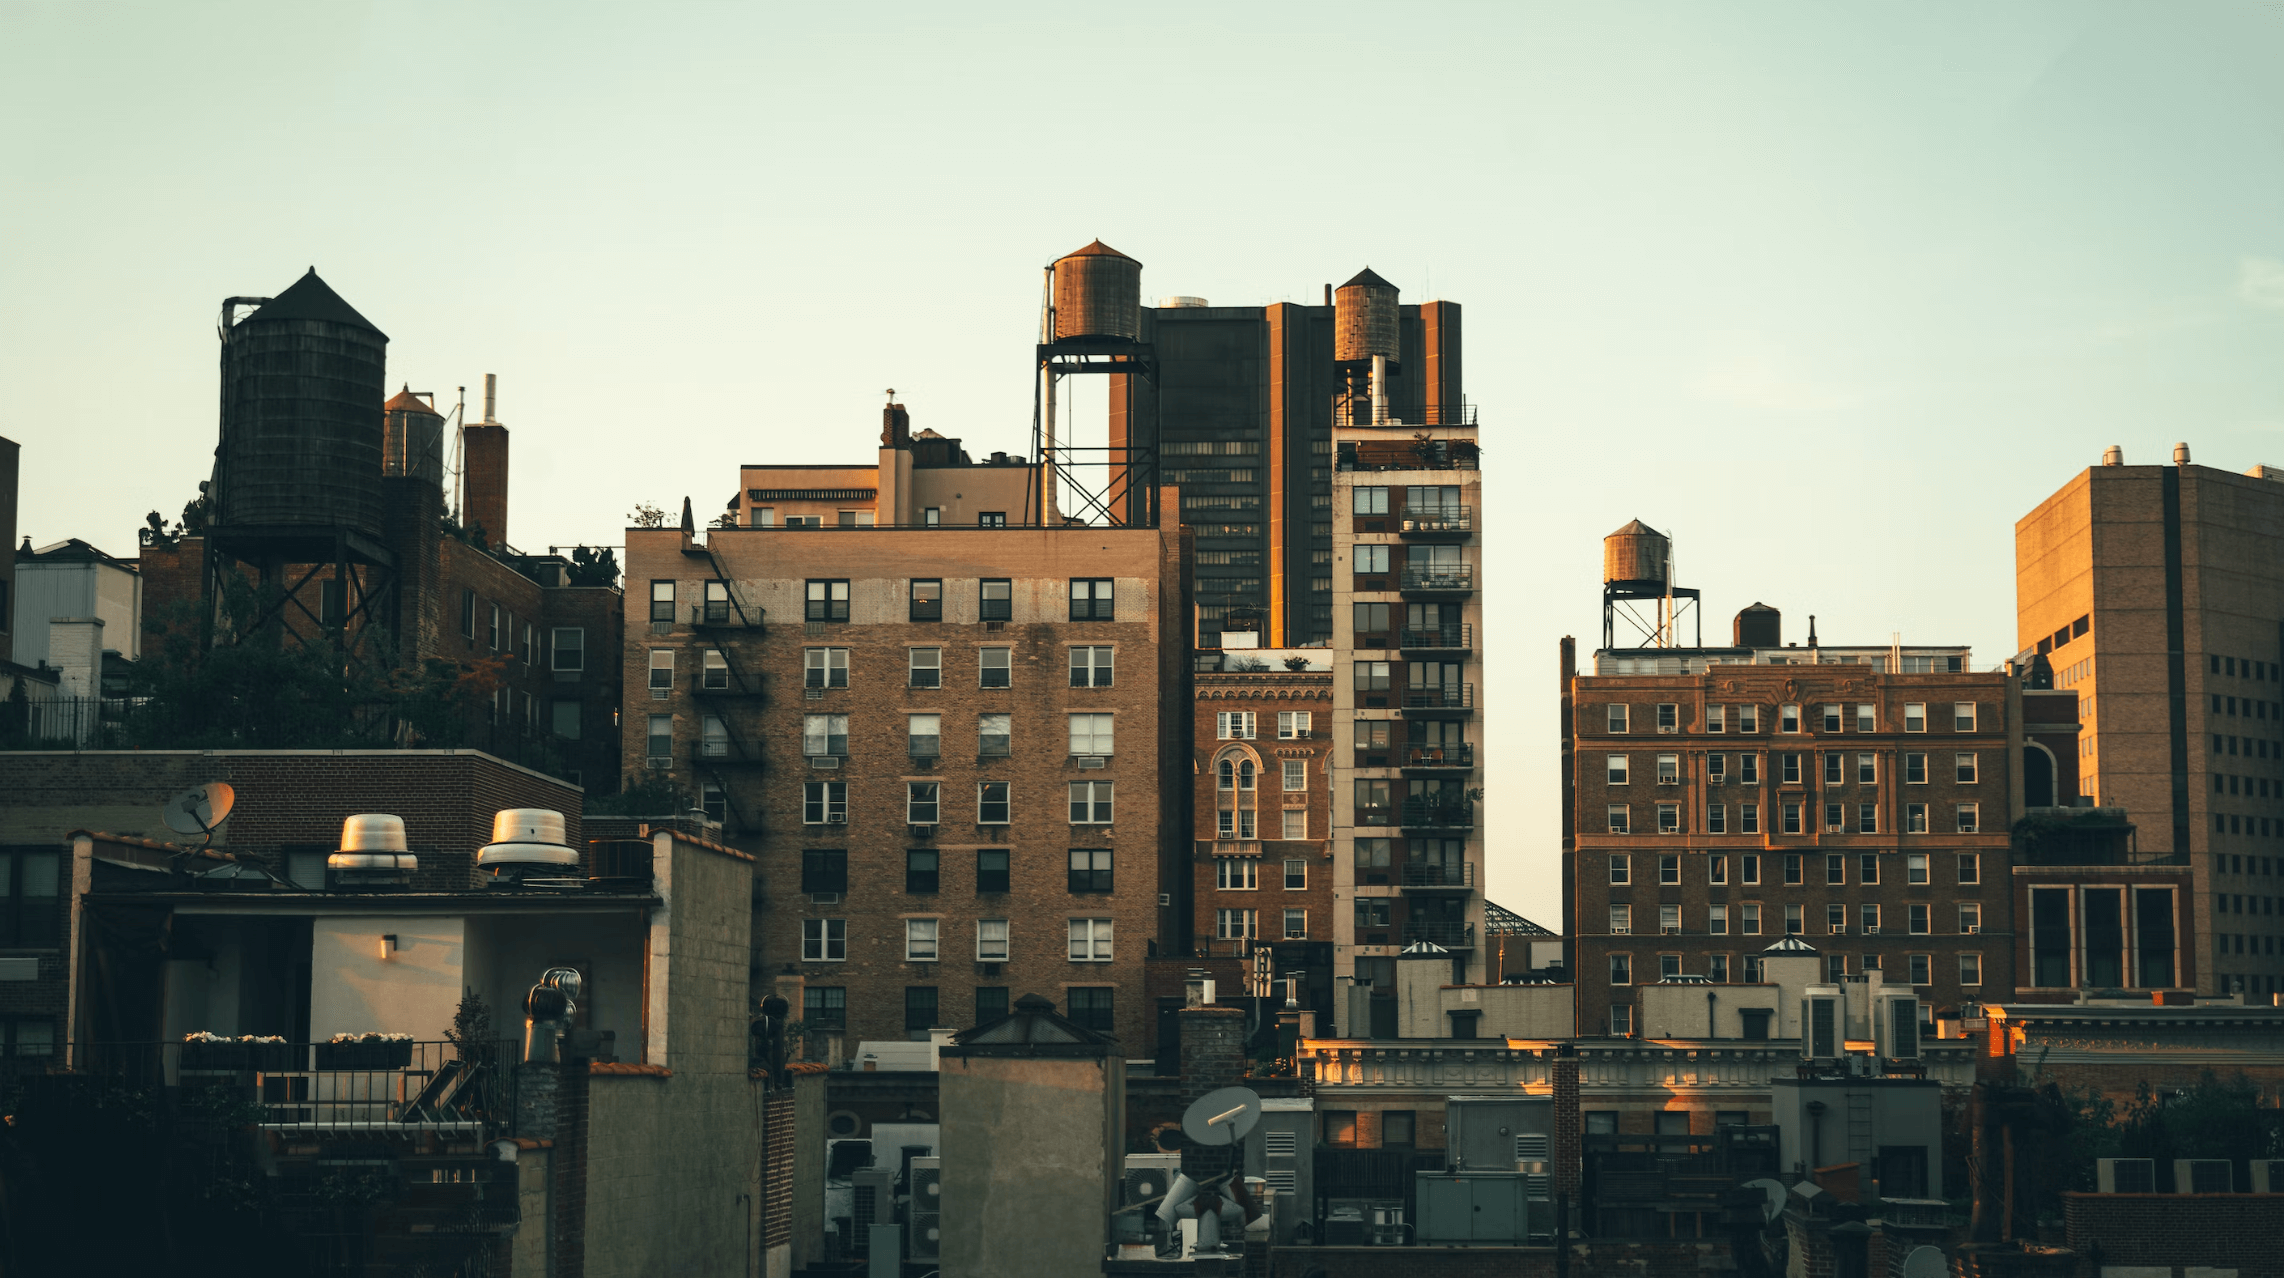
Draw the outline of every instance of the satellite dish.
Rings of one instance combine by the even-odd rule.
[[[1786,1189],[1782,1183],[1772,1178],[1762,1178],[1747,1181],[1744,1187],[1755,1190],[1763,1196],[1762,1212],[1764,1224],[1772,1222],[1782,1213],[1786,1199]]]
[[[173,831],[187,835],[200,835],[210,839],[216,827],[229,815],[234,803],[233,786],[223,782],[211,782],[190,789],[169,800],[161,810],[165,824]]]
[[[1236,1144],[1259,1120],[1262,1104],[1257,1094],[1245,1087],[1228,1087],[1206,1094],[1187,1108],[1182,1120],[1183,1133],[1190,1142],[1201,1146],[1224,1146]]]
[[[1902,1271],[1902,1278],[1947,1278],[1948,1266],[1942,1252],[1934,1246],[1922,1245],[1915,1248],[1907,1255]]]

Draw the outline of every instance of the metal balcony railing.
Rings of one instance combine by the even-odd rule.
[[[1446,862],[1421,861],[1407,863],[1402,867],[1400,883],[1406,887],[1443,888],[1472,888],[1474,884],[1474,863],[1470,861]]]
[[[1474,565],[1462,563],[1407,566],[1401,574],[1401,589],[1409,591],[1472,591],[1474,587]]]
[[[1359,399],[1338,406],[1339,424],[1359,426],[1477,425],[1479,406],[1471,402],[1454,405],[1390,404],[1375,408],[1368,400]]]
[[[763,609],[751,606],[735,606],[727,599],[691,604],[689,624],[694,627],[732,627],[756,630],[764,629],[765,614]]]
[[[1407,510],[1401,524],[1401,532],[1407,534],[1433,534],[1466,533],[1472,531],[1472,507],[1464,505],[1448,505]]]
[[[1410,920],[1403,925],[1402,935],[1403,943],[1407,945],[1423,941],[1454,950],[1470,950],[1474,948],[1475,930],[1472,923],[1431,920]]]
[[[1463,742],[1438,746],[1413,746],[1408,748],[1403,766],[1415,768],[1472,768],[1474,764],[1473,743]]]
[[[1462,709],[1473,708],[1473,685],[1469,683],[1409,688],[1405,690],[1403,704],[1406,709]]]
[[[1472,829],[1475,824],[1473,803],[1465,800],[1407,799],[1402,806],[1401,824],[1406,827],[1424,828]]]
[[[1407,649],[1472,650],[1472,625],[1458,624],[1418,629],[1406,628],[1399,633],[1399,647]]]
[[[1375,805],[1358,804],[1354,809],[1354,820],[1358,826],[1389,826],[1395,824],[1398,810],[1394,805]]]

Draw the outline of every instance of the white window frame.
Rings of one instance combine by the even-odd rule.
[[[1611,754],[1606,756],[1606,786],[1630,785],[1630,755],[1620,754]]]
[[[1308,935],[1306,908],[1288,908],[1283,910],[1283,920],[1282,939],[1291,940],[1306,940]]]
[[[1282,761],[1281,769],[1283,793],[1305,793],[1308,789],[1308,759],[1287,759]]]
[[[941,782],[929,780],[925,781],[907,781],[906,822],[912,825],[932,826],[940,823],[942,814]]]
[[[1928,886],[1931,882],[1929,854],[1921,852],[1906,853],[1906,878],[1905,882],[1907,886]]]
[[[1067,933],[1069,943],[1068,960],[1074,963],[1108,963],[1113,961],[1113,920],[1108,917],[1069,918]]]
[[[1977,702],[1959,702],[1953,704],[1954,732],[1972,733],[1977,731]]]
[[[1978,754],[1974,752],[1955,753],[1954,760],[1955,782],[1963,785],[1979,783],[1979,761]]]
[[[1216,940],[1245,940],[1258,939],[1258,909],[1250,907],[1222,907],[1216,909]]]
[[[1283,711],[1278,713],[1278,739],[1285,740],[1306,739],[1313,735],[1313,711]]]
[[[1727,935],[1729,924],[1728,907],[1726,903],[1710,903],[1708,909],[1707,930],[1709,935]]]
[[[1973,802],[1955,803],[1955,816],[1958,833],[1979,833],[1979,803]]]
[[[1788,703],[1779,705],[1778,730],[1779,734],[1796,735],[1802,733],[1801,705]]]
[[[1067,716],[1070,755],[1077,757],[1106,757],[1114,754],[1114,734],[1115,716],[1108,712],[1071,712]]]
[[[843,781],[813,781],[804,783],[804,800],[803,821],[804,825],[845,825],[847,821],[847,783]],[[832,820],[836,807],[840,815],[840,821]],[[813,812],[817,814],[815,819],[810,819]]]
[[[1630,834],[1630,804],[1609,804],[1607,808],[1608,833],[1617,834]]]
[[[1107,645],[1073,645],[1068,650],[1068,668],[1071,674],[1070,686],[1074,688],[1094,688],[1115,686],[1115,649]]]
[[[1010,950],[1010,935],[1009,920],[1002,918],[983,918],[976,921],[976,960],[980,962],[1009,962]]]
[[[1012,792],[1011,781],[978,781],[976,789],[976,820],[978,825],[1002,825],[1011,823],[1012,813]],[[1001,794],[1000,802],[1003,812],[995,818],[988,813],[987,793],[991,787],[999,787]]]
[[[1606,731],[1611,734],[1629,734],[1630,713],[1628,703],[1607,703],[1606,708]]]
[[[551,629],[550,640],[550,668],[554,671],[561,672],[584,673],[584,627],[556,627]],[[566,647],[565,636],[574,636],[573,641]],[[572,658],[567,663],[566,656]]]
[[[1282,811],[1281,836],[1286,841],[1305,841],[1310,838],[1308,827],[1308,811],[1304,808],[1287,808]]]
[[[905,962],[940,962],[940,945],[941,919],[932,918],[906,918],[905,923]]]
[[[1012,714],[1000,712],[986,712],[978,715],[978,757],[1006,757],[1012,753]],[[998,720],[1005,731],[996,734],[988,733],[985,730],[993,720]],[[1003,743],[1003,748],[997,751],[988,750],[985,743],[995,737]]]
[[[1720,734],[1725,732],[1725,713],[1726,707],[1721,705],[1714,705],[1706,707],[1705,731],[1710,734]]]
[[[1076,804],[1082,787],[1086,787],[1086,820],[1073,814],[1070,825],[1108,825],[1114,823],[1114,782],[1107,780],[1089,780],[1069,782],[1069,793],[1072,804]],[[1110,808],[1110,814],[1096,816],[1097,808]]]
[[[816,689],[844,688],[849,686],[851,662],[851,651],[845,647],[813,647],[804,649],[804,687]],[[835,653],[839,658],[837,666],[834,661]],[[838,682],[833,682],[836,674],[840,677]]]
[[[1630,904],[1618,903],[1609,906],[1609,934],[1615,936],[1632,935],[1632,908]]]
[[[671,695],[674,683],[676,650],[665,648],[654,648],[649,651],[649,666],[648,685],[652,699],[665,699]]]
[[[1679,785],[1681,780],[1680,755],[1672,753],[1662,753],[1655,756],[1656,785]]]
[[[1258,857],[1223,856],[1214,858],[1215,870],[1215,891],[1257,891],[1260,861]]]
[[[913,647],[908,649],[907,687],[915,688],[942,688],[943,648],[939,647]],[[933,677],[930,681],[922,682],[924,672]]]
[[[822,918],[802,920],[802,962],[813,963],[839,963],[847,961],[847,918]],[[841,953],[836,957],[831,953],[837,944]]]
[[[1908,734],[1927,732],[1926,721],[1926,703],[1906,703],[1904,707],[1904,720],[1903,731]]]
[[[979,649],[978,664],[978,686],[982,688],[1012,688],[1012,648],[1004,646],[984,646]],[[989,682],[990,672],[997,670],[1005,676],[1006,682],[997,684]]]
[[[1248,711],[1217,711],[1217,740],[1255,740],[1256,712]]]

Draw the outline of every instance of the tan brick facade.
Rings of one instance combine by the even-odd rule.
[[[846,1041],[902,1039],[931,1025],[965,1028],[993,998],[1038,993],[1069,1010],[1075,990],[1108,992],[1112,1031],[1137,1054],[1152,1042],[1142,989],[1143,959],[1156,941],[1176,935],[1169,870],[1187,859],[1181,788],[1161,785],[1159,764],[1187,750],[1184,559],[1177,529],[773,527],[709,530],[703,547],[676,531],[628,531],[628,579],[638,598],[626,628],[624,747],[631,762],[670,779],[723,819],[727,837],[757,854],[758,971],[801,974],[811,997],[843,999]],[[1072,620],[1071,581],[1108,581],[1107,619]],[[910,806],[912,786],[936,786],[935,819]],[[1091,785],[1086,823],[1071,820],[1072,784]],[[985,716],[1005,716],[1006,746],[985,742]],[[915,581],[941,586],[936,607],[915,607]],[[915,741],[914,715],[935,715],[936,742]],[[934,960],[919,959],[926,941],[911,925],[934,923]],[[808,619],[809,582],[823,583],[819,620]],[[1089,854],[1084,875],[1072,871],[1073,849]],[[662,621],[646,610],[655,585]]]
[[[1889,674],[1867,665],[1722,664],[1703,674],[1576,675],[1568,681],[1575,817],[1574,954],[1580,1034],[1631,1033],[1631,986],[1657,982],[1665,970],[1735,982],[1757,980],[1757,953],[1790,932],[1854,975],[1875,960],[1888,982],[1913,984],[1930,1007],[2011,996],[2009,738],[2019,701],[2002,673]]]

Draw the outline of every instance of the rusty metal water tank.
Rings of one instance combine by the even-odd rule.
[[[1140,263],[1097,240],[1053,263],[1054,334],[1057,340],[1082,337],[1138,340],[1140,335]]]
[[[1766,648],[1782,648],[1781,611],[1756,601],[1739,612],[1735,617],[1733,629],[1733,645],[1737,647]]]
[[[1604,545],[1604,583],[1630,583],[1662,586],[1666,584],[1670,562],[1670,540],[1638,519],[1606,537]]]
[[[1383,356],[1392,364],[1400,363],[1399,289],[1367,268],[1335,290],[1335,360],[1342,362],[1368,361],[1375,356]]]
[[[312,271],[221,334],[221,443],[217,457],[217,523],[226,526],[342,526],[377,535],[382,514],[384,364],[387,337],[339,297]]]
[[[411,392],[408,386],[384,404],[382,473],[387,476],[422,478],[441,486],[444,463],[443,453],[444,419],[427,400]]]

